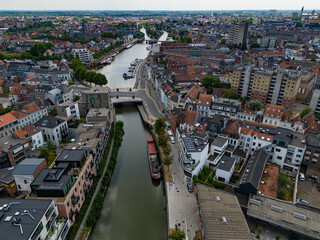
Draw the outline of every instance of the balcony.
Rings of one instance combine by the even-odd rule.
[[[47,238],[46,236],[45,240],[64,240],[68,232],[69,228],[68,220],[64,218],[57,218],[54,225],[52,227],[49,232]]]

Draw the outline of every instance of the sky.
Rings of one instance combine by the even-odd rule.
[[[301,9],[302,6],[309,10],[316,9],[320,9],[320,0],[263,0],[265,1],[257,0],[0,0],[0,10],[267,10],[272,9],[287,10],[296,10]]]

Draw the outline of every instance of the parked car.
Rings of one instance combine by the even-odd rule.
[[[193,191],[192,183],[191,182],[187,182],[187,186],[189,194],[190,193],[194,192]]]
[[[175,140],[171,135],[170,139],[172,144],[176,143],[175,142]]]
[[[300,203],[304,203],[305,204],[310,205],[310,202],[306,201],[307,200],[297,198],[296,201]]]
[[[168,134],[171,138],[173,135],[173,134],[171,130],[168,130]]]
[[[305,175],[303,173],[299,173],[299,179],[302,181],[306,180],[305,179]]]

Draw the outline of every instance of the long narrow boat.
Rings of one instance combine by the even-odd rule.
[[[147,141],[148,161],[150,170],[150,172],[152,179],[157,180],[161,178],[160,168],[157,160],[156,151],[153,138],[152,136],[149,136],[147,140]]]

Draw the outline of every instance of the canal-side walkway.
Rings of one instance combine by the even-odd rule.
[[[96,196],[99,191],[103,178],[107,170],[109,163],[110,157],[112,152],[114,140],[114,138],[113,137],[112,141],[108,156],[107,162],[104,169],[99,181],[96,188],[90,203],[87,211],[83,219],[76,236],[75,239],[76,240],[83,240],[87,239],[90,234],[90,232],[89,231],[87,235],[82,235],[86,221],[91,208],[94,202]]]

